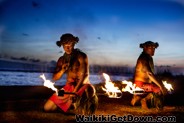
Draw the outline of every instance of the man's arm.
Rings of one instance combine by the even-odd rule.
[[[162,89],[162,86],[160,85],[161,83],[156,79],[155,75],[152,70],[154,68],[151,68],[150,64],[148,63],[151,62],[147,60],[143,60],[143,62],[142,62],[145,70],[145,74],[148,76],[149,80],[150,80],[154,83],[161,89]],[[153,65],[151,66],[153,67]]]
[[[59,80],[68,68],[69,67],[69,63],[67,63],[63,64],[63,59],[64,58],[60,57],[57,63],[55,71],[53,75],[52,79],[55,81]]]
[[[156,78],[154,74],[152,72],[148,71],[147,74],[150,80],[154,83],[159,87],[162,88],[162,87],[159,82]]]
[[[155,83],[161,90],[162,94],[166,95],[164,94],[166,94],[166,89],[165,89],[163,84],[156,79],[155,75],[151,72],[147,72],[147,74],[151,81]]]

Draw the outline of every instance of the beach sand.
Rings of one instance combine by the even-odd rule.
[[[44,112],[43,109],[44,102],[54,93],[52,90],[43,86],[0,86],[0,123],[66,123],[64,122],[69,123],[77,122],[75,113],[71,111],[67,113],[63,113],[62,111],[58,111],[50,113]],[[140,105],[134,107],[130,105],[130,101],[132,97],[132,95],[128,93],[123,93],[122,97],[120,98],[108,98],[107,96],[103,95],[98,95],[99,101],[99,105],[97,110],[95,114],[97,116],[104,116],[109,117],[113,116],[120,117],[131,115],[132,116],[153,116],[154,118],[158,116],[172,116],[176,117],[176,122],[181,123],[179,122],[184,123],[184,110],[183,99],[172,95],[173,96],[166,96],[164,109],[162,111],[158,111],[154,108],[150,109],[146,111],[141,109]]]

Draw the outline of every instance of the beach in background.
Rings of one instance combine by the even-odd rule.
[[[44,74],[46,78],[47,79],[52,81],[52,73],[33,72],[26,72],[8,71],[0,71],[0,86],[39,86],[43,85],[43,81],[40,77],[40,75]],[[104,78],[103,78],[102,74],[90,74],[90,77],[89,77],[91,84],[98,84],[102,82],[104,82]],[[125,76],[117,75],[110,75],[111,79],[113,80],[117,80],[121,81],[130,79],[133,76],[129,75],[123,75]],[[57,85],[61,86],[65,84],[66,80],[66,75],[62,75],[64,76],[59,80],[55,82],[55,85]]]

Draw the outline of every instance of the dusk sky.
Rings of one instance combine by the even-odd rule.
[[[46,61],[57,60],[62,54],[63,49],[56,46],[56,41],[59,40],[60,36],[65,33],[71,33],[74,35],[79,37],[79,43],[75,46],[88,54],[90,64],[122,65],[135,66],[137,58],[142,51],[139,47],[139,44],[149,40],[159,43],[159,47],[156,50],[154,58],[155,65],[166,65],[184,67],[184,0],[0,0],[0,52],[1,56],[25,57],[39,59]]]

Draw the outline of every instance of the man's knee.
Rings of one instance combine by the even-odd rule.
[[[46,111],[47,112],[56,110],[57,106],[54,104],[55,103],[50,100],[49,100],[45,103],[44,107],[44,111]]]

